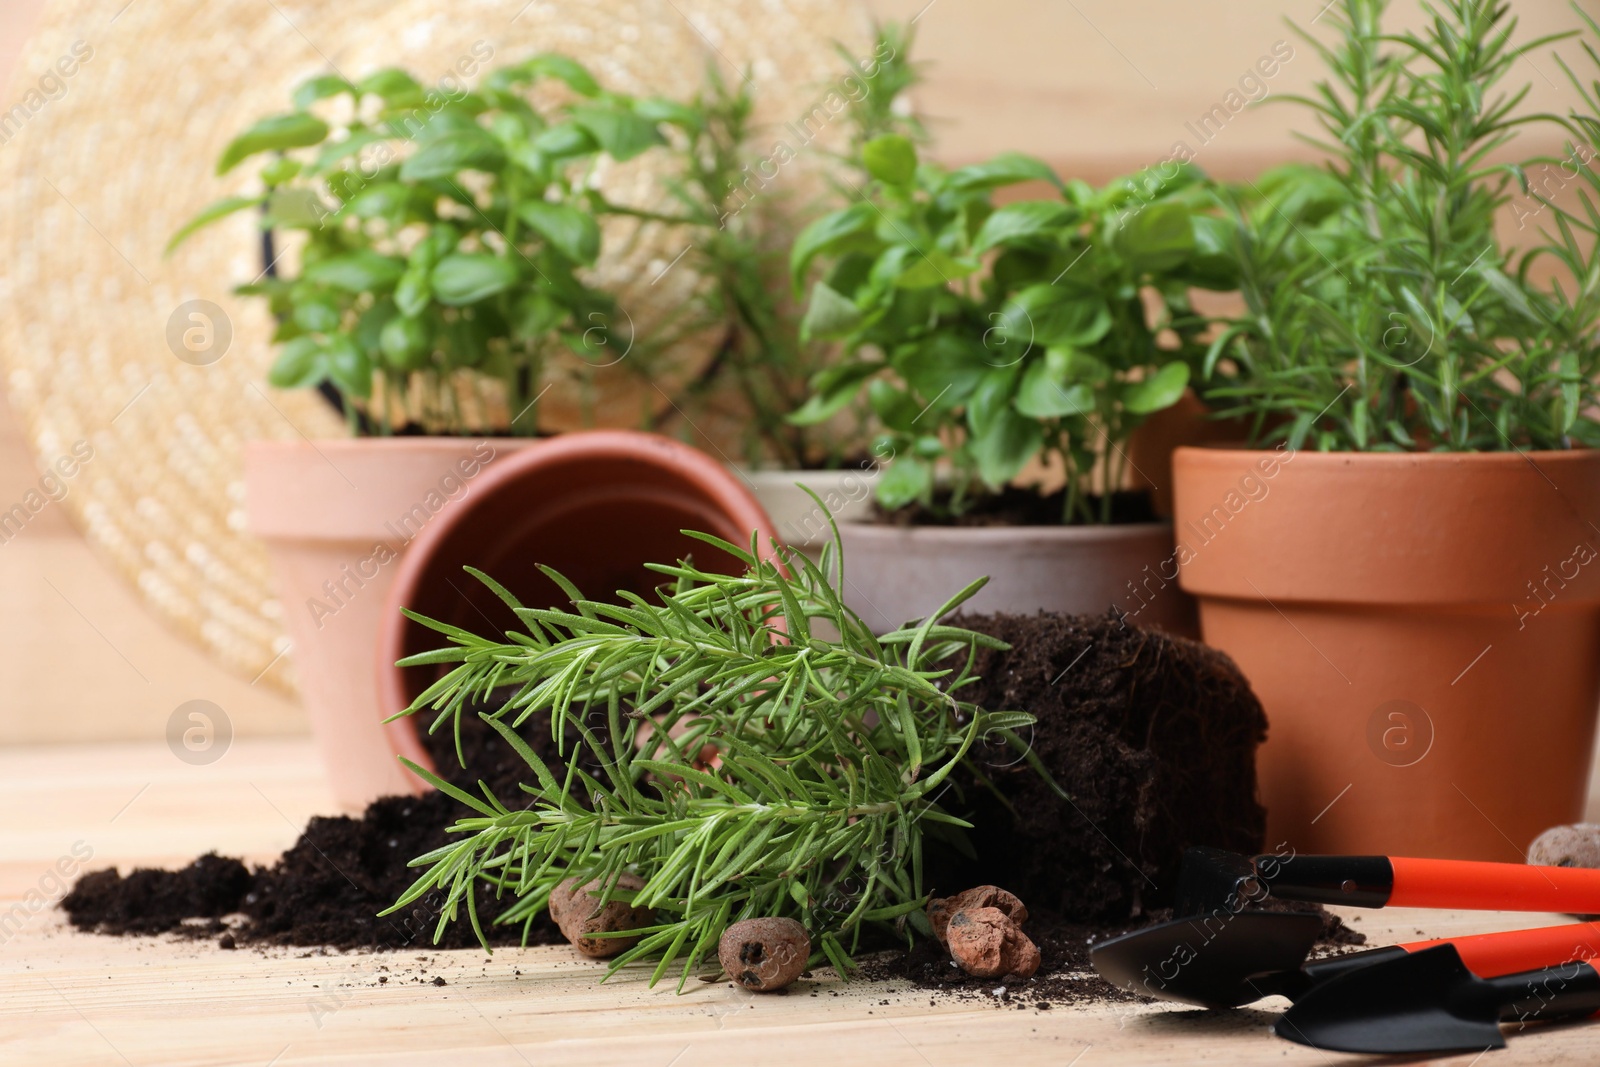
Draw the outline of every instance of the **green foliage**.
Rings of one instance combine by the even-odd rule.
[[[1111,496],[1093,490],[1121,484],[1124,441],[1145,417],[1176,402],[1202,360],[1204,320],[1190,305],[1191,288],[1230,289],[1236,281],[1226,259],[1213,253],[1214,194],[1197,172],[1183,165],[1147,171],[1096,190],[1080,182],[1065,183],[1040,160],[1013,152],[951,171],[918,160],[914,146],[904,137],[887,133],[863,145],[863,164],[873,178],[864,200],[812,222],[794,243],[790,273],[797,288],[814,276],[804,327],[807,337],[842,341],[846,360],[813,376],[813,396],[793,419],[803,424],[826,418],[864,390],[885,431],[873,451],[895,457],[878,488],[879,503],[891,509],[914,503],[960,511],[982,494],[1000,491],[1037,457],[1066,472],[1065,522],[1110,521]],[[994,190],[1024,182],[1046,182],[1060,192],[1055,198],[993,204]],[[938,492],[938,474],[948,476],[948,498]]]
[[[751,81],[731,87],[713,62],[692,108],[699,121],[689,125],[681,179],[668,183],[683,218],[694,226],[697,237],[683,262],[707,280],[696,309],[696,321],[718,339],[713,362],[689,390],[687,408],[714,406],[723,392],[735,397],[744,434],[742,453],[752,467],[768,463],[794,468],[835,465],[862,448],[866,412],[858,409],[852,426],[799,424],[787,418],[807,402],[810,380],[832,363],[836,355],[826,333],[812,329],[786,294],[786,260],[802,254],[786,214],[813,214],[859,198],[854,190],[866,176],[849,168],[821,205],[809,204],[796,213],[783,195],[783,185],[797,181],[787,170],[801,154],[817,150],[799,142],[792,126],[755,138]],[[896,104],[917,79],[909,57],[914,35],[893,23],[877,26],[869,54],[858,57],[838,45],[845,72],[822,94],[824,100],[844,86],[838,119],[856,146],[881,133],[920,137],[920,126]],[[859,166],[854,156],[842,161],[847,168]],[[848,405],[840,403],[828,415],[839,415]]]
[[[283,271],[240,289],[265,299],[278,320],[279,355],[268,378],[279,387],[307,387],[330,381],[380,434],[414,423],[432,432],[538,434],[537,399],[551,376],[566,373],[584,382],[631,344],[627,367],[644,374],[677,338],[665,325],[651,338],[634,338],[628,314],[584,278],[600,252],[601,224],[608,216],[634,212],[610,203],[591,186],[596,165],[606,157],[624,161],[668,143],[672,129],[702,122],[691,108],[604,91],[583,66],[564,56],[542,55],[489,72],[476,90],[426,88],[404,70],[384,69],[354,85],[331,74],[310,79],[294,91],[295,111],[262,120],[231,141],[218,163],[219,174],[258,157],[263,192],[213,203],[173,236],[169,251],[199,229],[241,210],[262,206],[262,224],[282,234],[301,233],[298,275]],[[565,102],[540,109],[531,102],[531,89],[542,80],[565,83]]]
[[[1208,399],[1255,418],[1260,437],[1321,450],[1458,450],[1551,449],[1600,444],[1600,430],[1592,415],[1600,366],[1600,258],[1595,254],[1600,178],[1588,167],[1600,129],[1598,89],[1566,70],[1587,112],[1561,117],[1520,112],[1528,87],[1500,88],[1524,54],[1570,35],[1516,44],[1506,3],[1438,0],[1419,32],[1385,32],[1383,0],[1345,0],[1322,20],[1340,33],[1328,46],[1307,35],[1328,69],[1312,96],[1295,98],[1321,125],[1324,165],[1283,167],[1240,189],[1234,204],[1246,312],[1215,340],[1207,368],[1232,367],[1234,380],[1209,387]],[[1560,128],[1569,138],[1564,159],[1503,163],[1504,147],[1525,124]],[[1515,196],[1519,224],[1537,218],[1544,237],[1524,252],[1502,246],[1494,222]],[[1576,182],[1583,214],[1569,213],[1544,198]],[[1567,279],[1540,284],[1530,269],[1548,255]],[[1557,181],[1529,187],[1536,167]]]
[[[1034,721],[1025,713],[984,711],[958,699],[978,647],[1006,647],[990,638],[936,622],[984,584],[976,581],[921,625],[876,638],[841,600],[842,575],[830,584],[831,545],[820,567],[796,551],[768,559],[706,535],[690,534],[747,564],[743,575],[712,574],[687,563],[653,567],[669,582],[652,601],[623,591],[620,604],[590,601],[548,569],[573,601],[571,610],[525,608],[485,575],[478,576],[514,609],[523,629],[496,640],[419,618],[449,639],[449,647],[407,659],[403,664],[456,664],[403,714],[438,710],[432,729],[458,728],[464,703],[482,701],[498,686],[518,687],[504,707],[483,716],[519,751],[531,770],[521,798],[470,795],[412,767],[472,810],[451,828],[462,838],[413,861],[427,870],[393,907],[397,909],[437,888],[447,895],[439,927],[457,919],[463,903],[481,939],[471,891],[480,881],[513,898],[496,922],[524,923],[546,907],[551,888],[566,877],[598,878],[612,896],[653,907],[658,921],[611,966],[655,960],[655,980],[677,963],[684,981],[709,959],[728,924],[750,917],[791,915],[810,929],[817,957],[846,973],[864,927],[876,923],[902,932],[921,915],[923,838],[967,826],[940,807],[948,776],[980,737],[997,735],[1023,749],[1014,731]],[[551,768],[521,741],[516,728],[545,711],[555,740],[581,735]],[[614,888],[625,870],[646,881],[635,894]]]

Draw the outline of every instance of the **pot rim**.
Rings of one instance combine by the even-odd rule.
[[[756,497],[724,465],[696,448],[660,435],[633,430],[601,429],[569,432],[537,441],[538,447],[521,451],[490,468],[474,485],[474,497],[480,500],[500,489],[502,485],[524,476],[527,470],[598,459],[626,459],[662,467],[686,468],[719,508],[764,534],[760,555],[770,557],[771,522]],[[423,528],[402,558],[385,601],[375,664],[380,714],[387,719],[406,705],[404,688],[396,662],[404,653],[405,626],[398,623],[402,609],[412,597],[422,574],[422,561],[432,557],[438,544],[447,537],[473,512],[472,500],[463,500]],[[396,752],[431,770],[434,766],[422,741],[417,716],[407,716],[383,723]]]
[[[1558,463],[1591,462],[1600,458],[1600,449],[1575,448],[1564,450],[1526,450],[1451,452],[1444,451],[1408,452],[1318,451],[1303,449],[1288,450],[1296,465],[1305,461],[1330,466],[1347,466],[1361,464],[1401,466],[1416,465],[1501,465],[1514,461],[1524,463],[1535,460]],[[1214,459],[1287,454],[1278,447],[1247,448],[1232,444],[1183,445],[1174,450],[1174,461],[1202,462]]]
[[[904,539],[928,542],[963,542],[980,544],[1024,540],[1046,540],[1064,542],[1097,542],[1142,539],[1157,535],[1171,535],[1172,523],[1165,520],[1135,523],[1059,525],[1014,525],[971,527],[936,525],[901,525],[859,520],[847,520],[839,523],[841,531],[849,530],[853,536],[878,537],[882,539]]]

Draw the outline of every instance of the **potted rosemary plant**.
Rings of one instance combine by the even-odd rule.
[[[909,139],[888,133],[865,144],[862,162],[873,180],[865,198],[810,225],[795,243],[791,267],[797,287],[816,271],[802,330],[807,338],[836,340],[847,356],[814,377],[812,397],[793,420],[803,424],[825,420],[864,392],[883,429],[873,448],[888,463],[876,490],[880,521],[843,525],[845,551],[856,561],[851,602],[875,627],[889,629],[938,607],[931,592],[957,576],[990,575],[975,610],[1102,612],[1115,607],[1131,622],[1187,630],[1190,608],[1176,588],[1170,525],[1157,521],[1144,495],[1123,492],[1127,438],[1145,417],[1178,401],[1203,353],[1204,322],[1188,302],[1192,287],[1232,289],[1236,281],[1207,183],[1187,165],[1142,173],[1100,189],[1062,180],[1042,161],[1014,153],[949,171],[921,160]],[[993,190],[1022,182],[1047,182],[1059,195],[994,206]],[[1057,489],[1015,486],[1024,478],[1055,481]]]
[[[1322,20],[1339,38],[1319,48],[1327,76],[1302,104],[1322,128],[1322,164],[1284,168],[1245,186],[1235,208],[1245,311],[1217,338],[1208,358],[1233,379],[1205,390],[1211,405],[1256,422],[1259,450],[1178,449],[1175,510],[1182,585],[1199,598],[1205,640],[1230,654],[1253,682],[1272,724],[1259,760],[1269,839],[1302,851],[1442,855],[1516,861],[1539,831],[1582,816],[1600,689],[1600,567],[1600,464],[1596,377],[1600,372],[1599,179],[1587,165],[1600,132],[1600,99],[1561,59],[1580,105],[1566,116],[1522,114],[1518,59],[1561,38],[1516,43],[1507,4],[1443,0],[1415,32],[1386,28],[1384,0],[1345,0]],[[1513,135],[1530,129],[1555,134],[1565,158],[1502,162]],[[1530,243],[1508,248],[1494,224],[1508,210],[1536,223],[1519,231]],[[1563,184],[1578,192],[1579,214],[1554,201]]]
[[[583,66],[561,55],[543,55],[486,72],[477,88],[431,89],[400,69],[384,69],[354,84],[334,74],[312,78],[294,92],[294,110],[259,121],[228,144],[216,169],[224,175],[248,160],[259,160],[259,190],[214,203],[174,236],[173,245],[237,212],[258,211],[268,233],[291,246],[241,292],[264,299],[276,319],[277,356],[268,378],[278,388],[318,388],[344,410],[355,440],[256,442],[246,452],[250,524],[271,549],[300,685],[341,800],[351,807],[413,785],[390,759],[373,679],[381,626],[404,624],[382,611],[397,561],[438,516],[472,493],[487,469],[551,431],[541,413],[546,391],[561,381],[589,399],[619,375],[658,372],[689,324],[682,310],[635,338],[629,311],[593,282],[604,234],[638,226],[650,206],[613,204],[599,178],[610,168],[664,148],[704,123],[694,107],[607,92]],[[713,501],[749,498],[726,472],[670,458],[665,439],[640,437],[631,447],[650,451],[640,464],[673,461],[683,475],[662,491],[635,496],[631,539],[611,547],[623,557],[676,558],[680,519]],[[615,438],[594,441],[594,493],[638,484],[610,458]],[[564,566],[582,547],[578,539],[519,544],[521,551]],[[525,526],[476,530],[481,553],[504,554]],[[581,433],[563,451],[584,447]]]

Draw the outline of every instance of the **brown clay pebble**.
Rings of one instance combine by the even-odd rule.
[[[1540,834],[1528,848],[1527,862],[1531,865],[1600,868],[1600,824],[1581,823],[1554,827]]]
[[[600,909],[601,886],[598,878],[580,886],[576,877],[559,883],[551,893],[549,904],[550,913],[563,934],[581,954],[593,958],[605,958],[619,954],[637,942],[638,937],[592,937],[593,934],[636,929],[650,924],[654,917],[653,909],[635,906],[615,898]],[[636,875],[624,873],[617,878],[616,887],[625,890],[638,890],[644,887],[644,881]]]
[[[985,978],[1012,975],[1025,978],[1033,975],[1041,964],[1040,950],[1003,911],[991,906],[958,910],[951,916],[947,930],[947,943],[952,957],[964,971],[972,975]]]
[[[986,885],[970,889],[950,897],[933,899],[927,904],[926,913],[936,939],[943,945],[947,940],[946,928],[955,912],[963,909],[988,907],[1000,910],[1018,925],[1026,922],[1028,917],[1027,909],[1015,895],[996,886]]]
[[[721,965],[735,983],[751,991],[766,992],[788,987],[805,969],[812,950],[806,929],[796,920],[788,918],[757,918],[743,920],[728,927],[720,939],[718,954]]]

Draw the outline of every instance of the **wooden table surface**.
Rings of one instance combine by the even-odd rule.
[[[165,745],[125,744],[0,750],[0,1046],[0,1063],[11,1065],[159,1065],[442,1064],[684,1067],[703,1062],[769,1067],[781,1065],[909,1064],[931,1067],[980,1063],[1097,1067],[1116,1064],[1340,1065],[1387,1061],[1318,1052],[1275,1039],[1266,1031],[1281,1000],[1231,1012],[1210,1013],[1143,1004],[1034,1010],[936,998],[900,983],[842,983],[823,972],[783,996],[754,996],[726,985],[697,983],[682,997],[630,975],[598,986],[599,967],[560,947],[482,952],[321,953],[298,949],[221,951],[212,940],[123,939],[81,935],[68,928],[53,905],[62,893],[60,873],[137,864],[181,865],[208,848],[265,862],[293,841],[307,817],[332,806],[308,741],[238,741],[216,764],[195,768],[176,759]],[[1559,921],[1557,917],[1391,911],[1365,913],[1358,924],[1374,943]],[[1600,1023],[1510,1036],[1510,1049],[1482,1056],[1486,1065],[1600,1062]],[[1478,1062],[1470,1055],[1436,1061],[1464,1065]]]

